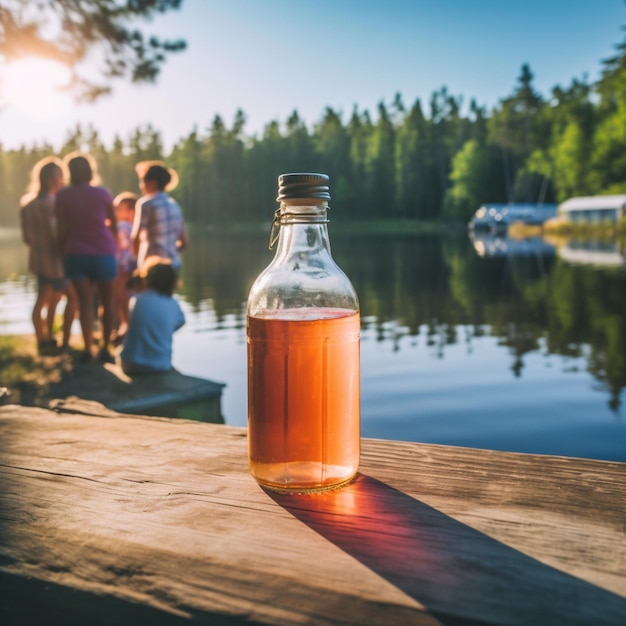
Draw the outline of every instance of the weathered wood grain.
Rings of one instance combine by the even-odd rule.
[[[609,624],[626,625],[626,464],[373,440],[363,440],[361,474],[352,484],[339,491],[307,496],[287,496],[263,491],[247,473],[245,429],[181,420],[119,416],[103,408],[98,417],[13,406],[0,407],[0,623],[180,624],[190,620],[202,623],[329,624]],[[73,409],[94,412],[95,405],[77,405]]]

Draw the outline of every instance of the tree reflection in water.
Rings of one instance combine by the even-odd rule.
[[[446,237],[405,235],[395,236],[335,236],[330,229],[334,257],[353,282],[359,294],[364,328],[375,328],[378,341],[393,343],[393,350],[400,350],[405,337],[417,337],[423,328],[427,329],[427,344],[435,358],[445,358],[446,347],[466,340],[470,352],[472,339],[488,333],[509,349],[512,357],[511,370],[515,376],[523,376],[526,355],[533,352],[585,358],[588,370],[608,394],[608,403],[613,412],[620,408],[622,390],[626,384],[626,266],[604,267],[568,263],[557,254],[554,247],[541,241],[496,248],[499,253],[480,257],[466,236]],[[235,316],[239,325],[245,326],[245,301],[252,281],[274,255],[267,250],[266,235],[224,236],[197,233],[186,253],[183,271],[183,295],[196,309],[210,299],[218,324],[228,316]]]

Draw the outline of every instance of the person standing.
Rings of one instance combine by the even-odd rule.
[[[118,273],[116,279],[115,291],[117,316],[116,317],[116,341],[122,339],[128,329],[130,291],[128,287],[128,282],[137,266],[131,235],[134,218],[135,207],[138,197],[131,192],[121,192],[114,199],[113,204],[117,220],[117,241],[118,245],[117,258]]]
[[[64,157],[70,173],[70,185],[58,191],[55,205],[58,223],[60,248],[62,252],[65,273],[72,281],[78,295],[80,324],[84,343],[84,352],[80,360],[86,362],[91,361],[94,324],[94,286],[96,287],[102,309],[102,342],[99,353],[100,361],[114,363],[110,348],[112,331],[115,318],[115,280],[117,273],[117,226],[111,193],[107,189],[94,185],[99,181],[95,161],[91,155],[75,152]]]
[[[179,252],[188,246],[188,237],[182,211],[178,203],[166,193],[175,187],[178,181],[178,177],[175,171],[167,168],[161,161],[144,161],[137,164],[135,169],[140,180],[140,186],[144,195],[138,201],[135,208],[135,217],[131,236],[133,240],[137,257],[137,266],[141,267],[146,259],[151,256],[158,256],[170,259],[173,268],[179,273],[181,265]]]
[[[63,324],[62,349],[68,350],[72,324],[76,314],[77,304],[77,296],[71,283],[65,276],[58,245],[57,221],[54,209],[55,196],[64,184],[63,163],[55,157],[46,157],[36,164],[31,173],[31,190],[21,200],[20,221],[23,240],[29,247],[29,270],[37,276],[38,291],[32,314],[32,319],[40,353],[47,348],[56,348],[57,344],[53,336],[53,326],[57,304],[62,296],[66,296]]]

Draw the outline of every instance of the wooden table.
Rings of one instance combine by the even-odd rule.
[[[0,624],[210,624],[433,624],[626,625],[626,464],[363,439],[361,473],[351,486],[321,495],[288,496],[264,492],[247,473],[245,429],[191,421],[121,415],[80,405],[98,416],[10,405],[0,408]],[[68,402],[60,410],[73,410]]]

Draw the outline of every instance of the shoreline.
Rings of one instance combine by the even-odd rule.
[[[82,350],[75,342],[71,342],[69,350],[64,351],[59,348],[53,348],[40,352],[37,348],[37,343],[34,335],[0,335],[0,370],[2,374],[0,388],[6,389],[1,398],[2,404],[19,404],[23,406],[34,406],[47,408],[51,400],[62,399],[72,396],[88,397],[100,387],[104,365],[97,361],[84,365],[77,362]]]
[[[0,403],[57,410],[68,402],[99,406],[107,413],[115,413],[180,418],[224,424],[221,406],[221,396],[225,384],[203,378],[186,375],[176,370],[132,377],[126,376],[119,363],[104,363],[95,359],[87,363],[80,362],[82,351],[73,346],[68,350],[53,348],[42,353],[38,351],[34,336],[26,335],[0,335],[0,369],[3,373],[3,378],[0,382]]]

